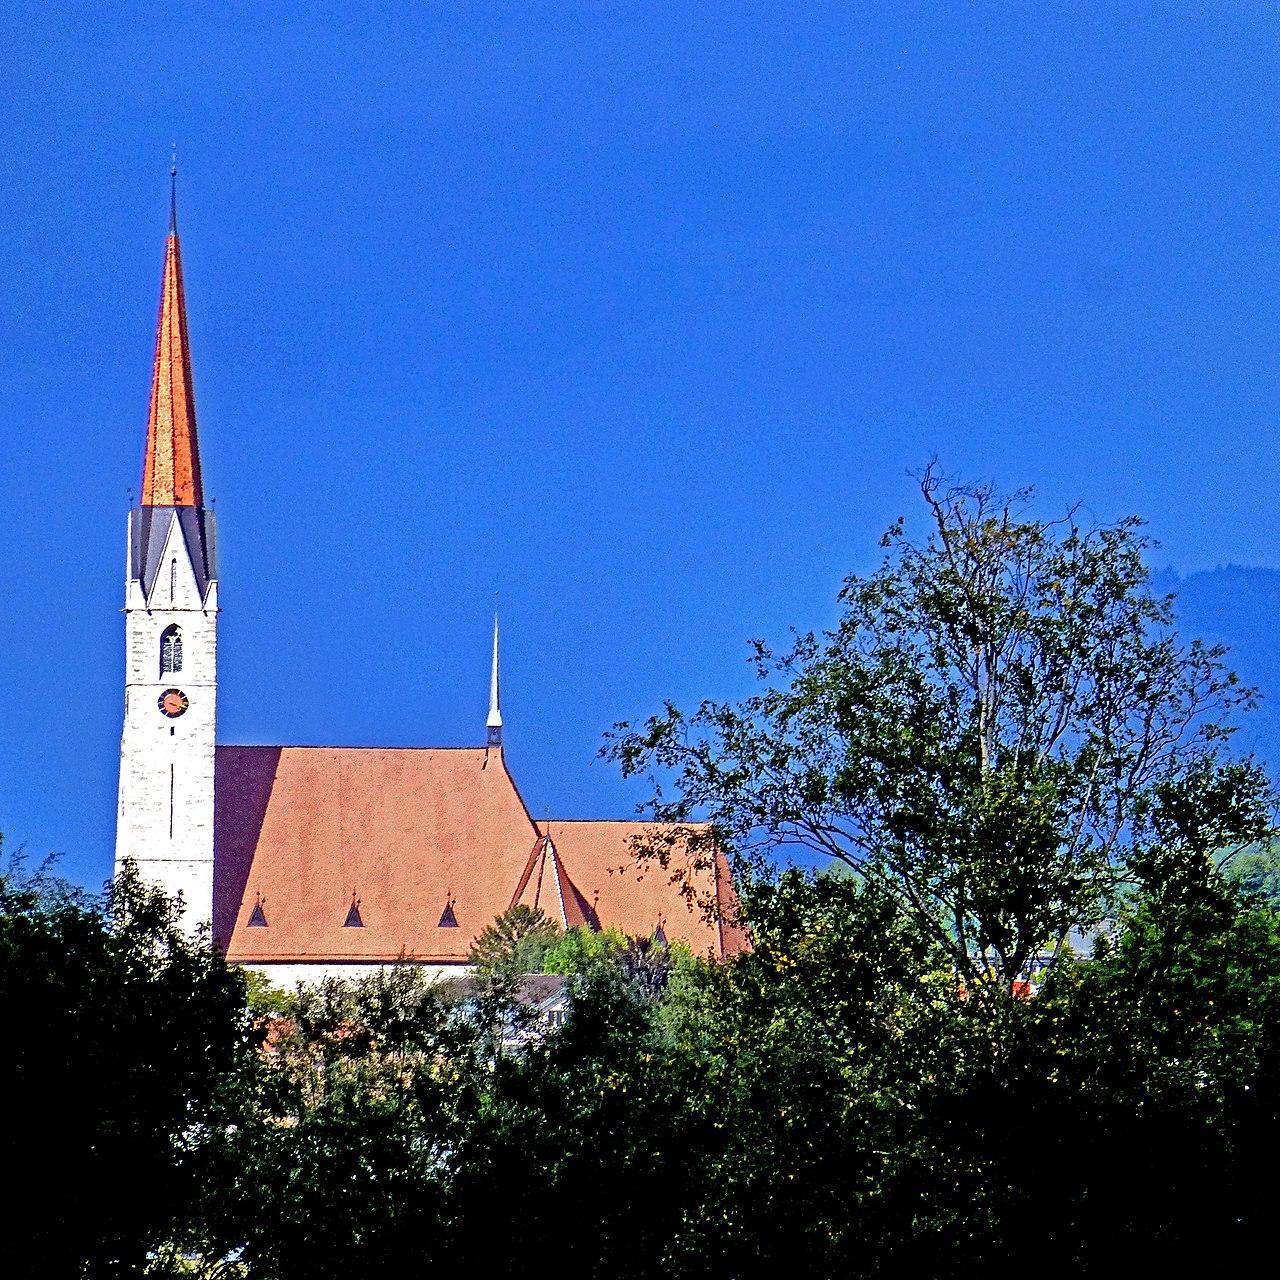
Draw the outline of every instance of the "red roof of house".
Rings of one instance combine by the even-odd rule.
[[[216,758],[214,933],[232,961],[243,963],[412,960],[463,963],[477,934],[517,900],[535,901],[561,924],[589,923],[647,937],[661,920],[668,940],[684,940],[697,953],[725,956],[743,948],[745,938],[734,925],[708,921],[659,867],[637,867],[629,841],[647,827],[635,822],[552,822],[550,841],[531,819],[499,750],[302,747],[218,747]],[[727,866],[692,872],[698,889],[732,909],[734,902]],[[362,927],[346,927],[354,898]],[[250,925],[257,905],[266,924]]]

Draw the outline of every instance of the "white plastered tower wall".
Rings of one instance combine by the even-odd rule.
[[[193,933],[211,920],[213,901],[214,833],[214,774],[216,727],[218,583],[211,575],[212,545],[189,546],[189,530],[198,529],[212,542],[212,514],[189,508],[184,522],[177,508],[143,508],[131,512],[126,595],[126,672],[116,853],[117,873],[127,858],[135,863],[143,880],[183,899],[183,927]],[[173,626],[180,641],[180,659],[171,645],[168,663],[162,653],[164,637]],[[159,704],[168,690],[177,690],[181,699],[170,698],[170,711],[186,702],[181,714],[166,714]],[[153,526],[149,538],[141,537],[144,519]],[[139,554],[148,541],[159,555]]]

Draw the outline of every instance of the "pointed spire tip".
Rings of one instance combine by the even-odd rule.
[[[494,617],[489,714],[486,722],[487,736],[487,746],[500,746],[502,741],[502,730],[503,724],[500,707],[499,654],[499,622],[496,611]]]
[[[179,243],[176,231],[176,177],[171,177],[170,231],[166,247],[142,490],[142,506],[203,506],[190,355]]]
[[[171,189],[169,235],[177,235],[176,200],[176,179],[177,175],[176,150],[176,144],[173,144],[171,156],[170,174],[171,182]]]

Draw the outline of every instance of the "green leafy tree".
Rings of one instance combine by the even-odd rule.
[[[1280,844],[1274,841],[1267,841],[1227,851],[1221,859],[1222,866],[1228,876],[1244,890],[1266,903],[1274,910],[1280,910]]]
[[[0,1087],[10,1104],[5,1130],[9,1166],[15,1172],[4,1200],[8,1227],[0,1235],[0,1274],[7,1276],[137,1276],[149,1254],[168,1251],[189,1229],[205,1171],[200,1152],[224,1116],[224,1096],[242,1083],[250,1067],[250,1033],[240,976],[227,967],[207,937],[192,942],[180,930],[174,904],[126,870],[98,902],[43,877],[28,879],[13,865],[0,879],[0,1012],[7,1030],[5,1051],[0,1056]]]
[[[790,871],[750,886],[754,949],[728,965],[703,965],[684,983],[670,987],[659,1022],[698,1066],[685,1100],[692,1116],[712,1116],[712,1126],[689,1125],[700,1190],[662,1265],[673,1274],[695,1276],[710,1257],[723,1276],[781,1270],[793,1275],[949,1274],[972,1257],[972,1243],[988,1221],[986,1159],[981,1147],[959,1148],[949,1131],[949,1102],[966,1060],[990,1058],[991,1031],[963,996],[944,952],[918,928],[899,897],[860,877]]]
[[[561,935],[560,928],[539,909],[516,903],[481,931],[474,943],[468,959],[481,976],[518,975],[542,972],[545,955]]]
[[[488,1074],[481,1104],[461,1132],[451,1191],[452,1232],[446,1257],[471,1275],[516,1275],[528,1272],[531,1258],[554,1258],[558,1272],[620,1280],[664,1274],[663,1262],[690,1206],[699,1202],[700,1130],[711,1128],[711,1118],[696,1105],[704,1095],[697,1072],[684,1070],[684,1058],[658,1026],[657,1005],[610,964],[592,965],[576,984],[573,1015],[561,1030],[498,1062]]]
[[[241,972],[245,987],[247,1005],[252,1014],[260,1018],[286,1012],[291,1006],[290,994],[276,986],[266,977],[258,971],[250,969],[242,969]]]
[[[406,963],[351,983],[331,980],[287,994],[283,1008],[263,1016],[261,1065],[256,1087],[227,1132],[211,1185],[208,1233],[245,1263],[251,1275],[280,1280],[338,1280],[352,1275],[414,1273],[444,1257],[447,1183],[457,1138],[486,1074],[478,1062],[476,1030],[417,967]]]
[[[892,891],[971,986],[990,980],[1009,989],[1042,953],[1060,951],[1072,929],[1094,927],[1115,905],[1115,891],[1134,848],[1135,824],[1161,784],[1195,770],[1222,770],[1229,714],[1252,697],[1223,665],[1223,650],[1177,638],[1169,600],[1150,593],[1143,556],[1148,544],[1136,519],[1085,529],[1074,510],[1055,523],[1030,518],[1027,493],[1004,497],[989,487],[948,484],[931,468],[920,479],[930,533],[913,541],[900,520],[883,538],[886,556],[877,572],[845,581],[840,622],[830,633],[801,635],[785,654],[757,645],[757,670],[771,687],[737,705],[706,702],[688,717],[672,704],[639,729],[619,725],[606,749],[628,775],[653,775],[660,781],[648,810],[704,862],[716,844],[733,849],[744,874],[791,846],[841,862]],[[669,830],[641,851],[667,861],[675,844]],[[1267,788],[1260,769],[1231,775],[1257,795]],[[1235,844],[1256,837],[1256,824],[1221,834]]]
[[[598,930],[582,927],[576,927],[565,930],[547,949],[542,958],[542,972],[570,976],[587,974],[599,968],[613,965],[627,945],[626,935],[616,928]]]
[[[1102,939],[1092,960],[1067,963],[1052,972],[1039,998],[1025,1006],[1000,1047],[999,1073],[971,1074],[966,1144],[987,1151],[992,1182],[1006,1189],[1002,1249],[1007,1262],[1055,1256],[1080,1274],[1111,1275],[1131,1267],[1171,1274],[1213,1274],[1266,1252],[1273,1235],[1273,1206],[1267,1176],[1280,1134],[1280,917],[1240,891],[1215,869],[1208,847],[1187,857],[1186,834],[1162,820],[1136,861],[1139,885],[1114,933]]]
[[[649,937],[630,937],[615,928],[596,930],[584,926],[565,930],[543,956],[543,972],[584,979],[603,974],[611,975],[634,988],[637,993],[652,999],[659,998],[666,990],[670,982],[698,963],[687,946],[679,941],[673,943]]]

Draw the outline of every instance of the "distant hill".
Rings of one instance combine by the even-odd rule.
[[[1277,776],[1280,771],[1280,570],[1230,565],[1181,577],[1169,568],[1153,574],[1152,584],[1155,591],[1175,593],[1178,622],[1184,634],[1227,645],[1231,650],[1228,661],[1246,683],[1258,687],[1263,697],[1258,710],[1247,716],[1235,740],[1237,746],[1257,754]]]

